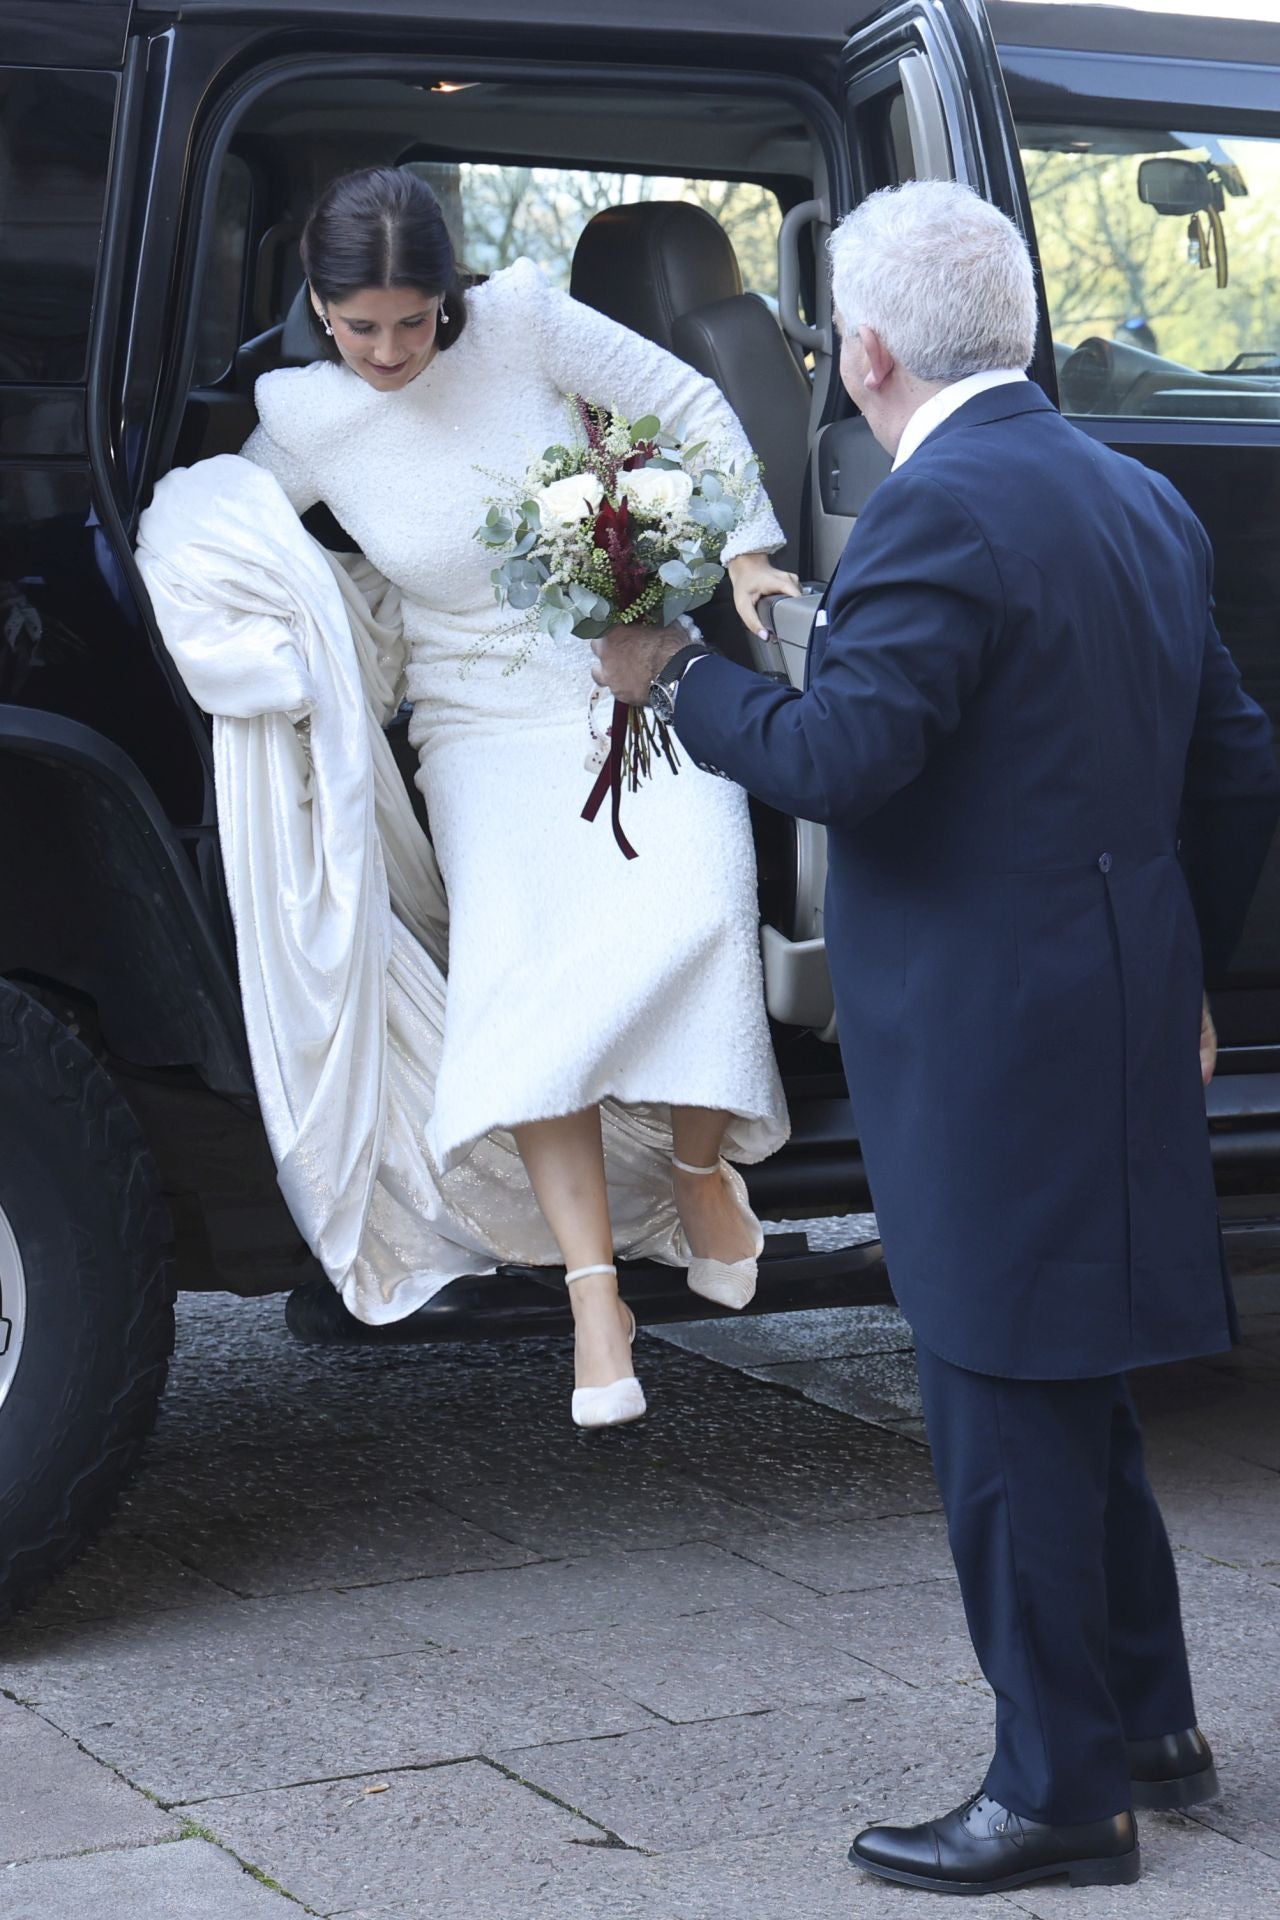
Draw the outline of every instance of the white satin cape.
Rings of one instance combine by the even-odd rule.
[[[417,821],[382,728],[400,705],[406,659],[397,591],[360,556],[332,556],[307,533],[274,477],[240,456],[220,455],[164,477],[140,523],[138,558],[164,641],[196,703],[212,715],[218,824],[236,936],[242,1001],[257,1092],[283,1195],[300,1230],[352,1313],[367,1323],[388,1323],[414,1310],[455,1277],[494,1272],[501,1263],[560,1264],[510,1134],[484,1137],[461,1165],[441,1176],[423,1145],[442,1040],[448,915],[436,858]],[[689,1260],[670,1194],[671,1133],[663,1110],[603,1106],[610,1207],[619,1251],[683,1266]]]

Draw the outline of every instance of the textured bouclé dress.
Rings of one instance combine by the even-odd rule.
[[[592,657],[587,641],[538,639],[493,597],[492,558],[474,537],[490,498],[516,490],[529,462],[573,433],[572,394],[636,417],[655,412],[666,427],[745,459],[750,448],[719,390],[665,351],[551,287],[533,264],[523,259],[470,294],[466,331],[402,390],[379,392],[339,362],[267,373],[256,389],[260,424],[242,451],[274,474],[299,513],[323,500],[373,564],[402,590],[419,783],[449,900],[449,963],[443,1050],[425,1142],[441,1172],[458,1166],[483,1134],[610,1100],[659,1110],[675,1103],[728,1110],[733,1116],[725,1153],[745,1163],[765,1158],[785,1140],[788,1122],[763,1002],[753,846],[744,791],[685,762],[676,777],[663,767],[625,803],[624,825],[639,858],[625,860],[603,814],[591,825],[579,817],[592,783]],[[773,550],[784,538],[760,489],[725,551]],[[608,708],[596,700],[594,729],[607,725]]]

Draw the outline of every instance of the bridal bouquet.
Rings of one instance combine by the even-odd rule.
[[[527,616],[532,638],[595,638],[611,628],[672,623],[706,603],[725,574],[721,552],[760,476],[756,460],[721,469],[709,461],[705,443],[682,444],[652,415],[631,422],[577,398],[573,407],[585,444],[552,447],[526,471],[518,496],[493,503],[477,537],[488,549],[505,555],[491,573],[499,603]],[[646,710],[615,702],[605,761],[583,813],[591,821],[611,790],[615,836],[628,857],[635,857],[618,824],[623,781],[634,791],[660,755],[675,773],[679,765],[669,731]]]

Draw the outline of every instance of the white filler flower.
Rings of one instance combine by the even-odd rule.
[[[543,530],[550,535],[568,531],[589,516],[596,515],[604,497],[603,488],[598,478],[589,471],[555,481],[540,489],[533,496],[538,506]]]
[[[653,467],[642,467],[618,476],[618,492],[627,494],[632,510],[640,514],[654,516],[681,516],[687,511],[694,491],[692,478],[684,470]]]

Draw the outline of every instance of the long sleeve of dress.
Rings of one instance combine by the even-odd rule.
[[[733,463],[750,460],[753,451],[741,423],[716,385],[657,344],[551,286],[533,262],[523,258],[508,271],[524,312],[532,318],[526,343],[547,378],[565,392],[612,409],[633,420],[651,413],[686,440],[705,440]],[[763,486],[758,483],[722,552],[725,561],[747,551],[772,552],[784,545],[786,537],[773,512]]]

